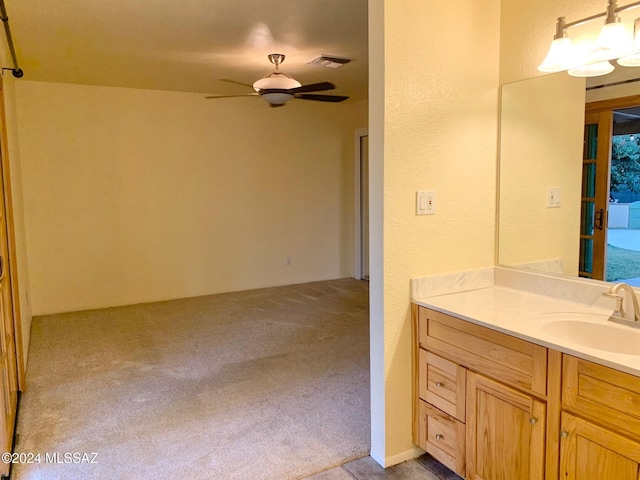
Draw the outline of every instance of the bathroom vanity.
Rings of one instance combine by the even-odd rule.
[[[640,343],[634,348],[634,335],[640,340],[640,330],[605,323],[614,306],[611,300],[602,296],[607,290],[606,284],[496,267],[484,271],[414,280],[412,284],[412,305],[414,349],[414,442],[442,463],[464,478],[476,480],[511,479],[595,479],[638,480],[640,472]],[[571,332],[581,328],[586,331],[595,328],[596,336],[573,336]],[[611,327],[611,336],[620,335],[620,342],[607,343],[605,337]]]

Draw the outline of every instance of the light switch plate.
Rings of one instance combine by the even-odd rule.
[[[435,191],[417,191],[416,200],[416,215],[431,215],[435,214]]]
[[[548,189],[547,208],[559,208],[561,205],[561,187],[549,187]]]

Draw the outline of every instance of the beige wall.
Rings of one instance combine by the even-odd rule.
[[[562,260],[564,274],[578,275],[584,109],[585,95],[584,79],[576,78],[561,72],[505,85],[502,90],[498,261],[502,264],[511,265],[556,259]],[[561,207],[547,208],[548,187],[561,187]]]
[[[372,455],[381,463],[389,465],[410,457],[415,451],[411,439],[411,333],[409,284],[412,277],[492,266],[494,261],[499,52],[499,0],[463,0],[455,3],[387,0],[370,2],[370,135],[371,195],[382,201],[371,201],[372,269],[371,281],[372,391]],[[416,190],[436,190],[436,214],[432,216],[415,216]]]
[[[353,247],[353,130],[366,122],[366,106],[332,105],[293,102],[284,108],[271,109],[260,99],[204,100],[201,95],[193,94],[23,81],[17,85],[17,113],[24,186],[24,199],[31,293],[34,314],[87,309],[342,277],[352,275],[354,254],[343,254]]]

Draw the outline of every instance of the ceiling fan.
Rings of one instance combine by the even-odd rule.
[[[348,99],[350,97],[333,95],[321,95],[309,92],[317,92],[335,89],[335,85],[329,82],[322,82],[305,85],[301,85],[301,83],[279,70],[279,66],[285,59],[285,54],[271,54],[267,56],[271,63],[275,65],[275,70],[250,85],[230,80],[223,80],[228,82],[240,84],[254,89],[255,93],[242,94],[238,95],[215,95],[204,97],[208,99],[227,98],[249,96],[258,96],[263,98],[269,103],[271,107],[279,107],[284,106],[287,102],[293,98],[316,101],[337,103]]]

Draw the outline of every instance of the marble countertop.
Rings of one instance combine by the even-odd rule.
[[[417,283],[412,282],[413,302],[422,306],[544,346],[629,373],[640,376],[640,342],[637,349],[638,355],[619,353],[584,346],[571,342],[571,335],[560,336],[550,334],[544,325],[575,313],[588,317],[589,321],[606,323],[610,327],[623,329],[640,338],[640,331],[627,326],[619,325],[607,321],[613,310],[614,302],[610,299],[602,297],[601,293],[607,291],[610,285],[600,282],[577,280],[568,280],[530,273],[525,273],[524,277],[510,272],[498,271],[496,266],[491,273],[491,279],[487,281],[487,269],[483,270],[481,281],[469,280],[469,272],[451,282],[452,276],[429,277],[426,283],[417,278]]]

